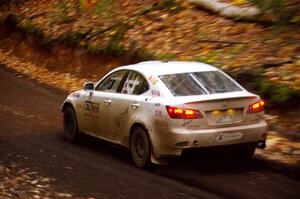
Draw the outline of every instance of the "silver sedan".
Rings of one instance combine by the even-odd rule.
[[[265,102],[258,96],[249,92],[221,70],[207,64],[196,62],[188,62],[172,61],[168,62],[154,61],[148,61],[116,68],[103,77],[98,83],[89,82],[84,85],[84,89],[71,93],[64,102],[62,106],[65,137],[70,141],[77,141],[81,132],[123,146],[130,149],[133,161],[139,167],[145,167],[151,164],[167,164],[170,158],[179,157],[184,150],[204,147],[227,146],[236,146],[237,155],[247,158],[251,158],[255,151],[256,147],[264,148],[265,144],[267,125],[264,118],[264,108]]]

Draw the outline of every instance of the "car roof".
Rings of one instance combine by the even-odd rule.
[[[210,71],[214,71],[218,70],[218,69],[210,65],[204,63],[198,62],[177,61],[144,61],[146,62],[142,62],[135,64],[119,67],[116,69],[121,69],[134,70],[139,72],[143,74],[161,75],[168,74],[173,74],[180,73],[195,72]]]

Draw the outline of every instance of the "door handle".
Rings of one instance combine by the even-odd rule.
[[[134,109],[140,108],[139,107],[140,105],[136,103],[132,104],[131,103],[131,107]]]
[[[111,100],[107,99],[108,100],[104,100],[104,105],[107,106],[111,105]]]

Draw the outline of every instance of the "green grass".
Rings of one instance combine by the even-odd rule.
[[[113,0],[102,0],[100,1],[99,1],[94,10],[94,14],[97,15],[99,15],[108,9],[114,2]]]
[[[213,50],[215,51],[211,51],[204,55],[196,57],[193,61],[202,62],[206,63],[211,64],[215,63],[219,58],[221,54],[221,51],[219,50]]]
[[[164,53],[159,55],[158,54],[158,59],[163,60],[172,60],[176,58],[177,57],[176,54],[170,53]]]
[[[125,24],[121,24],[121,25],[117,27],[114,34],[111,38],[109,42],[107,44],[104,51],[106,52],[104,53],[110,53],[119,55],[123,54],[123,48],[120,44],[121,41],[125,32],[127,31],[129,27]]]
[[[262,69],[255,69],[257,70],[245,71],[238,71],[233,73],[229,71],[225,71],[228,73],[235,79],[243,85],[246,89],[259,95],[263,98],[267,100],[267,106],[272,107],[286,107],[291,108],[297,105],[300,100],[300,90],[295,90],[284,84],[279,84],[272,82],[265,77],[260,75],[264,73]]]

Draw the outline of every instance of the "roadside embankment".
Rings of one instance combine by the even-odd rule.
[[[38,41],[41,50],[56,54],[58,49],[57,68],[66,68],[70,71],[79,71],[78,66],[74,62],[82,60],[85,72],[91,74],[96,71],[99,77],[111,68],[120,64],[132,63],[143,60],[157,59],[164,60],[177,60],[200,61],[212,64],[226,71],[237,79],[246,87],[267,99],[267,105],[273,105],[292,108],[298,105],[300,97],[300,47],[300,29],[293,25],[268,25],[231,20],[198,9],[184,0],[157,0],[137,1],[123,0],[114,1],[108,0],[104,1],[50,0],[35,1],[31,0],[22,1],[11,0],[1,6],[1,21],[26,35],[28,41]],[[115,63],[108,66],[99,61],[107,59]],[[46,61],[37,65],[51,65],[46,58]],[[82,59],[80,54],[85,54],[89,59]]]

